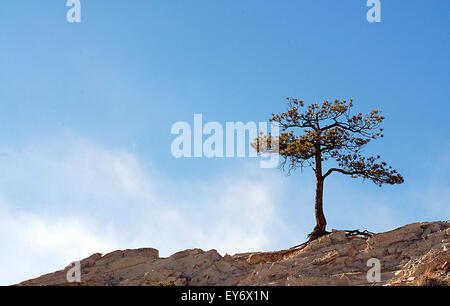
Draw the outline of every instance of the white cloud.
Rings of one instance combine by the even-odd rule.
[[[89,256],[93,251],[104,252],[116,248],[117,244],[111,238],[104,234],[102,236],[88,225],[74,217],[53,217],[17,210],[11,211],[5,203],[0,202],[0,241],[2,248],[0,255],[0,284],[5,285],[19,282],[28,278],[62,268],[72,261]]]
[[[276,236],[285,230],[275,206],[277,182],[273,176],[259,178],[250,166],[243,175],[241,171],[223,173],[214,180],[191,182],[175,181],[144,171],[138,160],[131,154],[118,150],[109,150],[79,138],[59,143],[48,143],[14,152],[0,179],[1,186],[7,186],[0,191],[0,197],[3,201],[0,207],[0,243],[4,251],[0,258],[1,284],[9,284],[62,268],[71,261],[83,258],[95,252],[108,252],[119,248],[150,247],[159,248],[162,257],[183,249],[198,247],[206,249],[214,248],[223,254],[268,249]]]

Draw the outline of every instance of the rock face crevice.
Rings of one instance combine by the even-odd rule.
[[[84,285],[117,286],[176,285],[182,286],[211,285],[284,285],[292,286],[309,285],[449,285],[450,247],[450,221],[410,224],[385,233],[376,234],[367,239],[346,237],[345,231],[335,231],[310,243],[304,249],[291,251],[245,253],[221,256],[216,250],[204,251],[200,249],[191,249],[178,252],[167,258],[160,258],[158,250],[151,248],[115,251],[104,255],[97,253],[81,261],[81,283],[67,283],[66,276],[69,266],[62,270],[20,283],[19,285]],[[370,258],[378,259],[380,263],[381,281],[376,283],[368,283],[367,273],[371,267],[366,264]]]

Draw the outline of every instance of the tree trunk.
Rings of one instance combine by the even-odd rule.
[[[316,185],[315,211],[316,222],[316,226],[314,230],[318,236],[319,237],[324,235],[327,233],[325,229],[326,227],[326,220],[323,211],[323,184],[324,182],[322,178],[317,178]]]
[[[314,240],[318,238],[327,234],[326,227],[326,220],[323,211],[323,191],[324,179],[322,175],[322,164],[321,155],[320,153],[316,155],[315,161],[316,167],[315,171],[316,177],[316,186],[315,205],[315,209],[316,225],[313,231],[308,235],[310,240]]]

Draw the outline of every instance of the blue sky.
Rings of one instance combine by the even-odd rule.
[[[385,138],[369,145],[366,152],[379,153],[405,177],[405,185],[381,187],[335,174],[325,184],[324,208],[329,228],[383,231],[412,222],[449,219],[449,126],[449,2],[438,0],[382,1],[382,22],[368,23],[366,1],[257,1],[179,0],[157,1],[81,0],[81,23],[67,23],[65,1],[1,1],[0,7],[0,241],[2,247],[0,284],[10,284],[57,269],[97,251],[106,252],[119,248],[156,247],[163,257],[187,247],[214,248],[223,253],[284,248],[303,242],[314,225],[314,177],[309,169],[287,176],[277,169],[260,169],[258,160],[249,158],[175,159],[171,154],[171,125],[178,121],[193,122],[193,113],[202,113],[204,121],[266,121],[271,113],[285,110],[284,97],[291,96],[302,98],[306,102],[354,98],[356,111],[366,112],[381,107],[385,116]]]

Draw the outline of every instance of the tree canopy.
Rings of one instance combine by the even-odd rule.
[[[337,100],[333,102],[325,101],[320,105],[316,103],[305,106],[303,101],[296,98],[286,98],[290,110],[279,114],[272,114],[270,121],[279,123],[281,131],[280,136],[275,137],[264,135],[257,137],[252,145],[258,153],[278,153],[284,158],[281,166],[290,172],[299,167],[310,166],[315,168],[316,158],[319,154],[321,161],[333,159],[337,162],[337,167],[333,167],[323,174],[323,179],[335,171],[355,178],[359,177],[369,179],[380,186],[384,184],[396,184],[403,183],[404,179],[396,170],[380,159],[379,155],[367,157],[362,155],[364,147],[372,140],[383,137],[383,128],[379,127],[384,118],[379,110],[375,110],[365,115],[361,113],[352,115],[353,100]],[[299,129],[302,133],[298,133]]]

